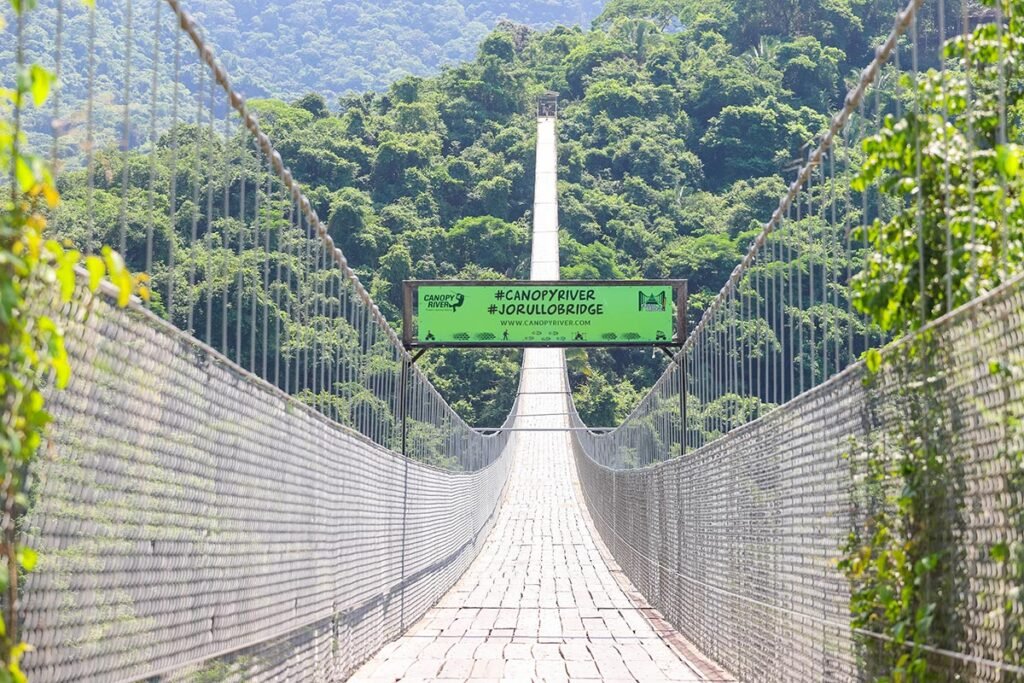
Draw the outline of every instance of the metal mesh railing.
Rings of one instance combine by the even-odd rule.
[[[343,215],[322,222],[263,129],[274,124],[273,111],[258,122],[203,39],[202,31],[176,0],[99,0],[94,7],[68,0],[46,0],[10,22],[18,60],[40,63],[58,76],[54,94],[44,110],[24,111],[30,146],[48,152],[63,200],[49,220],[54,232],[88,253],[108,244],[120,250],[132,270],[150,273],[152,298],[125,313],[87,295],[63,313],[74,376],[67,390],[47,396],[55,424],[39,463],[23,530],[41,560],[22,587],[23,637],[36,648],[23,661],[33,680],[338,680],[405,629],[453,584],[482,542],[507,477],[509,432],[486,436],[468,426],[421,373],[333,240],[352,230]]]
[[[25,62],[39,62],[57,74],[54,96],[43,111],[25,110],[25,124],[34,147],[49,151],[63,199],[50,220],[54,233],[88,252],[107,244],[120,250],[131,269],[151,275],[152,300],[146,306],[243,367],[333,419],[394,450],[401,450],[402,397],[410,436],[406,452],[410,457],[453,470],[483,467],[497,456],[449,406],[417,367],[401,368],[408,357],[399,339],[334,241],[353,229],[344,214],[322,221],[241,95],[235,91],[199,27],[178,2],[165,0],[111,0],[92,7],[54,0],[11,22]],[[275,125],[272,110],[263,126]]]
[[[1010,681],[1021,677],[1020,608],[1011,606],[1021,578],[989,551],[1002,542],[1015,547],[1024,542],[1019,516],[1024,504],[1019,472],[1024,433],[1017,424],[1023,405],[1024,282],[1018,281],[936,323],[921,337],[906,340],[886,350],[881,371],[873,377],[859,364],[780,408],[686,456],[645,468],[615,471],[590,459],[583,439],[577,441],[577,462],[585,498],[602,538],[638,589],[690,640],[744,681],[848,681],[868,679],[855,647],[855,636],[873,637],[850,629],[850,587],[837,566],[851,529],[862,523],[871,491],[870,460],[894,463],[926,414],[932,430],[917,437],[935,444],[950,464],[949,495],[930,521],[958,549],[950,571],[951,585],[943,597],[954,610],[946,621],[960,647],[933,655],[931,680]],[[993,373],[994,362],[1014,370]]]
[[[703,316],[671,366],[620,427],[607,434],[578,431],[573,435],[584,496],[604,539],[637,587],[682,633],[744,681],[889,680],[1008,681],[1024,677],[1020,590],[1024,575],[1024,488],[1020,472],[1022,301],[1019,205],[1022,190],[1014,171],[1000,170],[993,160],[1015,155],[1021,25],[1020,3],[951,4],[910,2],[806,161],[772,217]],[[866,351],[907,332],[907,337],[867,356],[871,369],[854,363]]]
[[[456,581],[482,543],[507,475],[508,457],[473,472],[449,472],[401,457],[302,404],[142,310],[119,311],[101,300],[83,300],[66,314],[69,351],[75,370],[68,388],[49,397],[55,428],[38,465],[33,505],[23,528],[42,559],[23,589],[24,638],[36,647],[24,660],[33,681],[136,680],[161,674],[184,680],[282,680],[334,680],[342,677],[410,625]],[[507,444],[508,437],[489,437],[495,445]]]

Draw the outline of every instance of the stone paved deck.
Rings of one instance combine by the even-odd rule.
[[[568,433],[528,432],[520,434],[507,492],[494,527],[479,556],[455,587],[400,639],[390,644],[356,673],[352,680],[362,682],[452,680],[559,681],[582,680],[625,681],[705,681],[696,668],[688,665],[667,644],[627,596],[603,559],[578,495]],[[566,383],[561,350],[527,350],[518,426],[543,427],[565,425],[566,398],[564,392]]]

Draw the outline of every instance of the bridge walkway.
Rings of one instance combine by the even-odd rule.
[[[667,624],[663,630],[651,624],[624,589],[598,545],[581,502],[567,432],[523,432],[519,438],[505,500],[481,553],[455,587],[400,639],[390,644],[353,676],[353,681],[425,681],[434,679],[531,681],[601,680],[612,681],[706,681],[697,668],[681,659],[665,641],[673,635]],[[565,425],[566,395],[566,383],[561,350],[531,349],[526,352],[518,426],[551,428]]]
[[[668,624],[649,621],[643,604],[630,598],[635,592],[599,543],[580,496],[568,431],[523,432],[515,442],[510,480],[496,523],[477,558],[453,589],[400,639],[389,644],[353,676],[352,681],[502,680],[709,681],[699,666],[681,657],[669,643],[680,641]],[[560,349],[525,350],[516,427],[561,428],[568,427],[568,388],[564,356]],[[558,280],[555,120],[543,117],[538,121],[537,169],[531,277],[536,280]]]

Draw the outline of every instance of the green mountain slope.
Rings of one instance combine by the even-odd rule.
[[[777,2],[703,4],[660,0],[613,0],[592,31],[561,27],[541,32],[507,23],[481,41],[476,60],[445,68],[434,78],[403,77],[385,91],[343,97],[337,112],[320,92],[290,102],[259,98],[249,102],[340,245],[390,319],[399,321],[400,281],[405,278],[524,277],[528,271],[535,97],[549,88],[562,93],[560,120],[560,215],[564,278],[688,277],[693,318],[721,285],[784,190],[783,172],[823,127],[845,88],[844,77],[866,60],[868,37],[888,29],[893,3]],[[515,392],[515,353],[431,352],[422,362],[437,378],[438,386],[471,422],[494,425],[502,420]],[[580,408],[592,425],[613,424],[665,365],[659,353],[615,350],[570,353]],[[56,223],[71,235],[82,222],[81,174],[68,178],[67,201]],[[93,182],[112,207],[120,203],[121,155],[112,155]],[[156,243],[175,241],[180,260],[192,258],[202,270],[203,251],[185,252],[187,225],[169,226]],[[223,190],[199,161],[189,182],[210,183],[215,197]],[[167,140],[158,152],[157,187],[167,187]],[[144,229],[129,229],[129,257],[138,261]],[[166,288],[166,272],[154,272],[157,293]],[[139,192],[146,191],[148,176],[139,173]],[[920,30],[927,41],[929,22],[924,16]],[[811,28],[823,39],[801,34]],[[235,278],[221,279],[230,290]],[[188,289],[179,278],[175,291]]]
[[[473,59],[479,42],[499,23],[506,20],[537,27],[578,24],[587,25],[599,14],[602,0],[517,0],[509,3],[490,0],[298,0],[291,2],[258,0],[190,0],[182,6],[195,17],[216,53],[231,73],[239,90],[249,97],[269,96],[290,99],[312,90],[320,93],[333,105],[339,95],[382,89],[404,76],[434,74],[444,65]],[[132,47],[133,92],[135,101],[148,102],[149,71],[152,67],[154,4],[116,0],[96,0],[96,49],[100,90],[119,97],[123,90],[123,63],[108,56],[125,54],[124,45],[130,40]],[[88,18],[84,3],[64,3],[64,17],[61,28],[64,57],[63,95],[70,103],[83,99],[87,73]],[[26,18],[25,57],[53,68],[56,55],[51,54],[57,28],[55,3],[43,3]],[[169,9],[163,8],[163,81],[169,81],[171,59]],[[0,43],[0,69],[8,69],[14,62],[16,40]],[[11,26],[15,16],[7,3],[0,4],[0,16]],[[186,73],[182,79],[187,89],[194,90],[195,73]]]

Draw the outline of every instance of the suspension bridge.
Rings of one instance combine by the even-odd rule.
[[[476,430],[456,414],[415,364],[349,263],[192,18],[177,0],[77,7],[57,4],[15,20],[19,59],[43,61],[59,76],[73,58],[87,62],[88,81],[74,112],[59,90],[29,138],[62,172],[86,179],[86,250],[104,242],[139,245],[129,259],[157,275],[161,306],[134,300],[120,309],[107,291],[81,293],[61,311],[73,373],[69,386],[46,397],[55,420],[34,467],[33,488],[19,531],[41,557],[18,595],[19,629],[32,646],[22,665],[32,681],[414,681],[418,680],[853,681],[870,679],[872,646],[923,656],[935,680],[1008,681],[1022,677],[1018,570],[993,550],[1020,545],[1024,493],[1019,481],[1022,299],[1015,278],[946,305],[918,334],[888,341],[855,310],[844,290],[870,247],[852,240],[854,221],[867,226],[878,198],[840,183],[863,139],[878,131],[884,108],[876,93],[883,67],[911,48],[917,76],[916,16],[923,2],[911,1],[801,165],[797,177],[664,373],[625,421],[613,430],[589,429],[576,411],[561,349],[526,349],[515,404],[501,429]],[[950,581],[921,587],[945,606],[944,624],[917,643],[851,623],[852,582],[840,567],[852,531],[878,518],[897,480],[892,462],[922,445],[937,445],[948,479],[931,505],[950,553]],[[546,108],[537,117],[531,279],[559,280],[557,117]],[[127,212],[93,211],[101,190],[117,194],[141,168],[117,163],[133,146],[166,155],[172,172],[164,179],[150,167],[141,236],[126,240]],[[96,75],[96,34],[116,24],[149,42],[149,72],[132,74],[131,38],[120,84],[122,122],[110,124],[111,74]],[[202,247],[227,258],[256,250],[258,263],[245,275],[188,259]],[[52,38],[38,54],[24,54],[27,34]],[[167,225],[191,226],[186,244],[168,238]],[[863,352],[886,342],[881,362],[858,362]],[[1004,16],[963,17],[964,30]],[[205,181],[184,160],[203,162]]]

